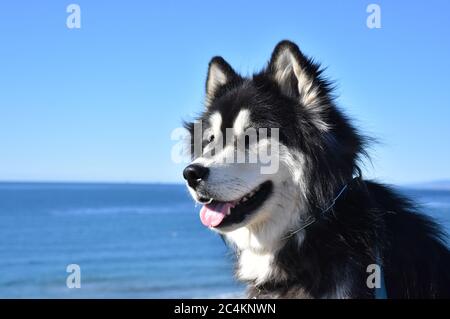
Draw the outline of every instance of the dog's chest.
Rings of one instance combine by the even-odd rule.
[[[259,284],[265,282],[273,273],[273,255],[268,253],[262,254],[256,253],[250,250],[243,250],[239,256],[238,264],[237,275],[240,280],[247,281],[253,281]]]

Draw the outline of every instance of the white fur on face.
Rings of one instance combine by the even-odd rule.
[[[250,125],[250,114],[249,110],[245,109],[242,109],[238,114],[234,122],[233,126],[233,130],[235,135],[238,136],[244,133],[245,129]]]
[[[247,152],[244,150],[236,149],[235,145],[227,145],[212,156],[206,153],[192,162],[209,168],[209,174],[203,189],[213,198],[219,201],[234,201],[241,198],[269,179],[273,184],[273,193],[260,209],[261,213],[253,214],[255,222],[266,216],[269,221],[273,215],[270,212],[279,210],[290,211],[294,207],[288,207],[289,203],[303,201],[301,197],[303,192],[297,190],[304,188],[303,173],[302,169],[303,165],[301,154],[292,154],[289,149],[276,141],[266,139],[262,139],[250,145],[247,153],[252,154],[260,154],[260,146],[266,147],[272,143],[278,143],[278,159],[280,165],[279,169],[270,174],[261,174],[263,165],[260,161],[253,162],[235,163],[236,152]],[[250,110],[241,110],[233,124],[232,132],[241,135],[246,134],[245,129],[250,126]],[[210,126],[208,134],[215,134],[216,140],[220,140],[222,120],[220,113],[216,112],[211,115],[209,120]],[[273,222],[280,227],[280,231],[270,232],[276,237],[286,230],[282,222]],[[291,219],[285,218],[289,225],[293,225]],[[213,143],[207,146],[208,151],[214,147]],[[190,188],[191,193],[196,199],[196,192]],[[270,240],[263,240],[266,246]],[[221,145],[222,141],[216,142]],[[292,196],[296,198],[287,198]]]
[[[273,257],[283,243],[283,238],[291,231],[295,230],[300,223],[305,209],[305,186],[303,170],[304,161],[302,154],[293,152],[280,143],[279,152],[279,158],[280,166],[277,172],[269,175],[261,174],[261,163],[225,163],[226,156],[236,153],[234,146],[228,145],[222,150],[213,156],[200,156],[194,162],[208,167],[210,171],[205,186],[208,192],[213,198],[223,201],[233,201],[240,198],[264,182],[270,180],[273,184],[272,194],[261,206],[258,211],[249,216],[249,220],[244,220],[241,224],[233,225],[218,231],[224,234],[226,239],[235,244],[240,253],[240,260],[238,264],[238,275],[240,279],[262,282],[272,275],[270,271]],[[246,129],[251,123],[249,110],[243,110],[235,119],[232,131],[236,134],[244,134]],[[223,120],[218,112],[210,116],[211,132],[219,131]],[[266,139],[250,146],[249,152],[258,151],[258,145],[271,142]],[[298,232],[295,236],[300,244],[303,239],[303,232]]]
[[[216,135],[220,134],[221,130],[222,121],[222,117],[220,113],[218,112],[214,112],[210,117],[209,122],[210,120],[210,125],[212,129],[213,134],[217,134]]]
[[[279,152],[279,158],[280,166],[277,172],[269,175],[261,174],[261,163],[226,163],[225,158],[236,151],[234,146],[228,145],[221,151],[213,156],[204,155],[198,158],[193,162],[208,167],[210,171],[205,186],[213,198],[223,201],[234,201],[244,196],[265,181],[270,180],[273,184],[272,194],[261,206],[258,211],[249,216],[249,220],[244,220],[242,223],[218,230],[225,235],[226,240],[233,243],[240,252],[237,275],[241,280],[250,280],[261,283],[273,275],[279,277],[284,275],[279,273],[273,274],[271,265],[275,254],[282,245],[285,237],[290,231],[296,230],[305,212],[305,197],[306,189],[303,170],[304,160],[302,154],[294,152],[280,143]],[[244,134],[246,128],[250,126],[250,110],[242,110],[233,122],[233,134]],[[219,113],[213,113],[210,119],[210,133],[219,136],[222,123],[222,118]],[[265,139],[250,146],[249,152],[257,152],[259,144],[268,144],[269,140]],[[294,235],[300,245],[302,241],[304,232],[299,232]],[[195,191],[190,188],[191,192],[195,199]]]
[[[303,158],[301,154],[292,154],[287,147],[283,146],[280,149],[280,172],[270,178],[273,184],[273,192],[271,196],[253,216],[249,223],[231,231],[225,233],[226,239],[234,244],[241,253],[239,258],[237,276],[242,280],[253,280],[260,284],[273,275],[279,277],[284,275],[280,273],[271,273],[271,263],[275,254],[284,242],[285,236],[298,228],[306,212],[305,198],[306,186],[304,182],[303,168]],[[300,245],[303,240],[304,232],[300,231],[294,235]]]
[[[260,174],[261,168],[261,163],[256,162],[236,162],[237,157],[245,158],[245,150],[234,145],[226,145],[222,148],[223,137],[221,132],[222,118],[219,112],[215,112],[209,117],[210,127],[204,134],[208,135],[214,134],[216,140],[205,147],[203,155],[192,162],[206,167],[210,170],[207,181],[206,187],[211,196],[216,199],[222,201],[233,201],[239,199],[254,189],[268,179],[265,176]],[[231,134],[235,137],[245,134],[244,130],[250,125],[250,114],[248,110],[242,110],[237,116],[232,128],[227,130],[227,134]],[[258,142],[251,145],[248,153],[257,154],[258,150]],[[212,157],[210,151],[215,148],[216,153]],[[190,191],[193,195],[193,190]]]

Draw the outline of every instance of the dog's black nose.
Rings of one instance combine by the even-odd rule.
[[[209,168],[196,164],[192,164],[188,166],[183,170],[183,176],[187,181],[189,185],[190,186],[194,188],[199,184],[199,182],[207,178],[209,172]]]

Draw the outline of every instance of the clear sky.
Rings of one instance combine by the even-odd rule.
[[[449,178],[450,174],[450,17],[450,0],[381,1],[196,1],[15,1],[3,1],[0,7],[0,180],[130,181],[149,182],[181,182],[181,166],[171,162],[171,149],[175,142],[169,138],[172,130],[201,110],[207,62],[214,55],[222,55],[239,71],[249,74],[265,65],[275,44],[285,38],[295,41],[305,53],[311,55],[328,67],[327,75],[338,82],[339,103],[356,121],[363,130],[382,141],[372,149],[373,167],[369,165],[368,174],[388,182],[403,183]],[[67,29],[66,24],[66,6],[75,2],[81,6],[81,29]],[[381,29],[370,29],[366,27],[367,7],[372,2],[381,6]]]

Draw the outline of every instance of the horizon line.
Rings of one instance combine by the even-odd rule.
[[[36,180],[16,179],[18,180],[10,179],[0,179],[0,184],[14,184],[12,183],[21,184],[99,184],[122,185],[126,184],[131,185],[149,185],[153,184],[166,185],[185,185],[185,183],[181,181],[180,182],[170,181],[151,181],[115,180],[54,180],[48,179]],[[441,183],[450,183],[450,179],[437,179],[433,180],[430,180],[418,182],[405,182],[391,183],[391,185],[395,185],[405,187],[412,187],[429,186],[426,184]],[[369,179],[372,180],[377,180],[375,179]]]
[[[183,182],[157,181],[120,181],[110,180],[112,181],[104,180],[46,180],[6,180],[0,179],[0,184],[10,184],[14,183],[19,184],[19,183],[24,184],[128,184],[147,185],[151,184],[172,185],[184,185]]]

